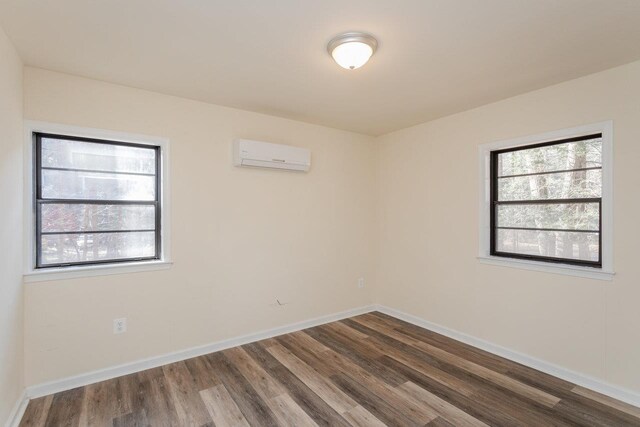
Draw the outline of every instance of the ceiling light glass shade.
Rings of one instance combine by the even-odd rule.
[[[346,69],[355,69],[360,67],[367,63],[373,52],[372,48],[368,45],[360,42],[350,42],[338,46],[333,50],[332,55],[333,59],[342,67]]]
[[[333,39],[328,46],[328,50],[331,55],[338,65],[346,69],[356,69],[366,64],[377,48],[377,43],[376,39],[369,35],[361,33],[347,33]]]

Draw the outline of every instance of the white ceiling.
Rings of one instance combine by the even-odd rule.
[[[640,0],[162,0],[0,0],[0,23],[28,65],[229,106],[345,129],[372,135],[377,135],[601,70],[640,59]],[[361,69],[349,72],[336,65],[325,50],[328,40],[344,31],[367,31],[377,37],[381,45],[371,61]]]

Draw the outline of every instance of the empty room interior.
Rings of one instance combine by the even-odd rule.
[[[640,0],[55,0],[0,0],[0,426],[640,426],[640,77]]]

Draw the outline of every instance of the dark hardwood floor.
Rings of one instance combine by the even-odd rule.
[[[30,402],[22,421],[21,426],[267,426],[275,425],[302,426],[312,425],[327,426],[563,426],[640,426],[640,409],[626,404],[418,327],[376,312],[250,344],[36,399]]]

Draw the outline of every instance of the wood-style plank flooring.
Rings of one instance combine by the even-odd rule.
[[[375,312],[297,332],[32,400],[22,420],[21,426],[371,426],[640,426],[640,409],[380,313]]]

